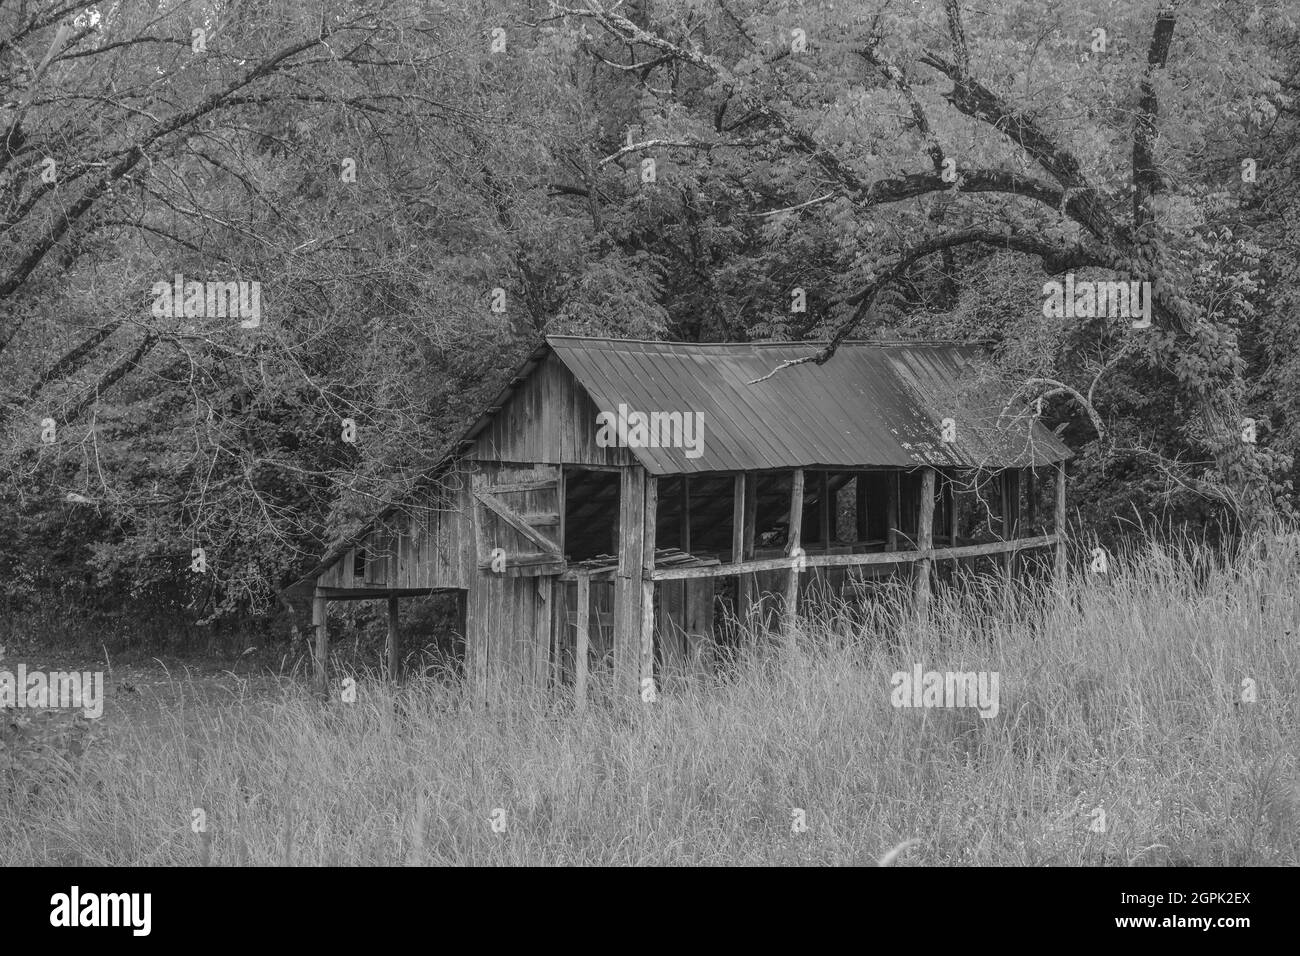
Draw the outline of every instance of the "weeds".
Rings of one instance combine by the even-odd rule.
[[[11,777],[45,773],[40,786],[0,789],[0,858],[9,863],[402,865],[485,864],[1243,865],[1300,863],[1300,769],[1297,764],[1300,603],[1296,546],[1273,544],[1214,560],[1197,544],[1145,546],[1112,558],[1109,574],[1080,576],[1060,591],[1027,587],[990,601],[996,583],[940,592],[924,627],[904,607],[827,607],[805,620],[796,652],[784,655],[758,633],[727,678],[677,683],[649,707],[592,707],[576,715],[547,693],[521,694],[491,709],[469,706],[456,685],[418,679],[396,688],[363,673],[355,704],[315,702],[297,680],[216,702],[192,694],[153,721],[125,721],[55,769],[8,770]],[[983,720],[970,710],[892,708],[889,676],[919,662],[929,669],[998,671],[1002,679],[999,715]],[[1258,689],[1254,702],[1242,699],[1246,678]],[[192,828],[194,809],[205,811],[203,831]],[[791,825],[800,809],[807,829]]]

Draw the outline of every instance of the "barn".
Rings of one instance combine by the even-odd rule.
[[[670,678],[709,670],[730,622],[759,622],[786,640],[796,639],[799,601],[902,576],[923,608],[936,576],[978,561],[1009,574],[1042,548],[1059,573],[1064,561],[1065,464],[1072,452],[993,375],[981,347],[940,342],[845,342],[822,364],[807,361],[824,343],[680,343],[552,336],[533,353],[411,499],[389,508],[323,558],[290,592],[311,599],[318,681],[325,686],[330,601],[386,599],[388,603],[390,672],[397,676],[399,601],[438,592],[456,596],[464,637],[463,673],[481,700],[523,685],[566,688],[582,703],[598,673],[618,695],[635,695]]]

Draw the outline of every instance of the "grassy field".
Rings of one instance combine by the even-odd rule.
[[[722,681],[662,695],[653,706],[574,713],[551,697],[517,701],[509,709],[486,712],[466,706],[454,688],[414,681],[397,690],[362,679],[355,704],[316,702],[293,680],[264,684],[229,678],[221,694],[205,693],[176,678],[165,704],[134,715],[109,702],[104,731],[0,775],[0,860],[12,864],[559,864],[935,864],[1294,865],[1300,858],[1300,719],[1300,554],[1293,539],[1222,561],[1196,545],[1112,556],[1109,574],[1083,574],[1061,591],[993,598],[987,588],[940,596],[927,626],[914,627],[902,611],[879,613],[870,629],[830,613],[808,623],[799,654],[753,653]],[[926,670],[999,672],[999,713],[987,720],[968,710],[894,708],[890,676],[920,663]],[[206,833],[191,827],[198,807],[205,812]],[[1254,682],[1256,700],[1242,700],[1246,678]],[[795,809],[802,810],[807,830],[794,832]]]

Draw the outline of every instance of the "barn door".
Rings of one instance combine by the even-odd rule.
[[[561,549],[562,476],[559,468],[539,466],[525,469],[502,468],[489,475],[473,475],[474,518],[478,569],[509,576],[532,576],[555,575],[563,572],[565,563]]]

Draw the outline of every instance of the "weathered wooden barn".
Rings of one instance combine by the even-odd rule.
[[[301,583],[311,594],[319,681],[325,682],[328,601],[388,599],[390,669],[396,672],[398,601],[439,591],[457,594],[463,611],[464,673],[481,698],[520,683],[570,687],[581,702],[594,670],[610,671],[613,689],[631,695],[668,675],[708,669],[726,623],[755,617],[792,640],[800,596],[858,586],[889,573],[909,575],[919,603],[928,601],[932,576],[963,561],[994,561],[1009,573],[1019,551],[1056,546],[1056,567],[1062,563],[1066,446],[989,375],[980,348],[941,343],[844,343],[828,362],[776,368],[817,351],[810,343],[701,344],[553,337],[535,351],[413,500],[388,509],[358,534],[328,553]]]

